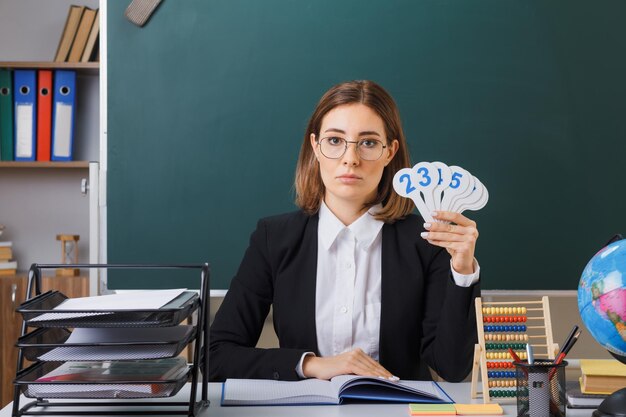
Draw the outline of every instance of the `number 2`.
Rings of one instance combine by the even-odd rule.
[[[403,183],[405,178],[407,179],[406,193],[407,195],[411,193],[417,189],[411,185],[411,179],[409,174],[404,174],[400,176],[399,181],[401,183]]]

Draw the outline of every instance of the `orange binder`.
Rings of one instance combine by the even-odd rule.
[[[37,161],[50,161],[51,153],[51,132],[52,110],[52,94],[53,90],[52,77],[52,70],[38,70],[38,85],[37,128]]]

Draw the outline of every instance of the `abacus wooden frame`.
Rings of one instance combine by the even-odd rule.
[[[546,349],[546,353],[536,353],[536,356],[542,357],[553,360],[558,352],[558,344],[554,344],[550,314],[549,300],[547,296],[543,296],[540,300],[522,301],[482,302],[481,297],[476,298],[475,303],[478,338],[478,342],[475,346],[471,382],[471,399],[478,398],[482,393],[483,402],[488,403],[492,402],[489,387],[489,382],[487,364],[483,315],[482,311],[484,307],[499,307],[530,306],[526,310],[539,311],[543,313],[539,316],[533,316],[533,319],[543,319],[544,326],[533,326],[533,328],[538,328],[543,327],[545,331],[541,336],[547,343],[540,345]],[[497,402],[514,402],[515,396],[509,399],[503,398],[498,398]],[[479,374],[482,385],[482,391],[478,391],[478,380]],[[533,308],[538,305],[540,308]]]

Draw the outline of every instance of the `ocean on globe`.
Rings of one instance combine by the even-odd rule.
[[[578,289],[578,305],[581,317],[587,328],[598,343],[626,363],[626,238],[606,246],[593,257],[586,266],[582,274]]]

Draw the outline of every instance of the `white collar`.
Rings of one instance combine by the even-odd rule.
[[[382,209],[382,205],[380,204],[373,206],[369,210],[347,227],[341,222],[327,206],[323,200],[319,212],[319,219],[318,232],[322,245],[325,250],[329,250],[341,232],[345,230],[349,230],[355,235],[358,246],[363,250],[367,250],[377,237],[384,224],[383,221],[375,219],[372,214],[374,214]]]

